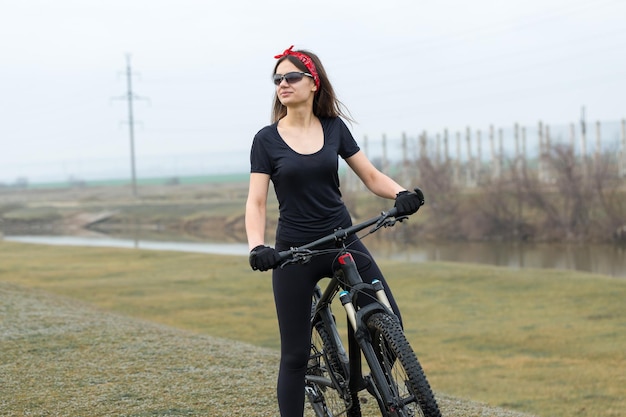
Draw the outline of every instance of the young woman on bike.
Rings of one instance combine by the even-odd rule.
[[[273,269],[272,280],[281,341],[281,355],[277,388],[278,405],[282,417],[299,417],[303,416],[305,375],[310,348],[310,330],[311,298],[315,285],[320,279],[332,275],[333,254],[315,257],[305,265],[291,265],[283,269],[277,269],[280,251],[312,241],[329,233],[338,228],[346,228],[352,224],[350,215],[341,198],[338,170],[338,157],[343,158],[371,192],[383,198],[394,199],[400,215],[416,213],[421,204],[421,198],[375,168],[359,147],[342,119],[348,119],[342,104],[337,98],[323,66],[316,54],[303,50],[294,51],[292,46],[276,57],[273,78],[276,90],[272,113],[272,123],[259,131],[254,138],[251,150],[251,170],[245,220],[250,256],[250,264],[253,269],[263,271]],[[266,206],[270,180],[273,185],[279,204],[279,215],[274,248],[265,244]],[[364,281],[371,282],[374,278],[382,281],[395,313],[400,317],[398,308],[380,270],[371,257],[357,255],[355,258]],[[369,256],[368,250],[356,237],[348,242],[352,250]]]

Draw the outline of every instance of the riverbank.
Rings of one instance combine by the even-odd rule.
[[[106,233],[135,232],[148,233],[152,231],[190,234],[209,240],[245,241],[244,210],[247,193],[247,177],[226,175],[194,181],[146,181],[139,187],[136,196],[129,185],[111,183],[94,186],[80,185],[69,187],[27,188],[0,188],[0,230],[13,234],[30,233],[59,233],[86,229]],[[606,199],[580,198],[575,204],[553,186],[533,190],[533,194],[526,200],[520,195],[486,185],[478,188],[458,189],[425,188],[426,204],[404,229],[408,231],[400,234],[392,233],[389,240],[410,244],[419,240],[444,241],[469,241],[600,244],[626,245],[626,208],[620,202],[626,198],[626,187],[616,187]],[[362,220],[390,207],[392,202],[375,197],[371,193],[348,186],[343,193],[344,200],[355,220]],[[275,226],[275,216],[268,216],[267,240],[272,242]],[[278,206],[270,189],[268,213],[276,212]],[[603,203],[603,207],[596,207],[591,204]]]
[[[192,234],[206,238],[217,237],[229,241],[245,239],[243,227],[244,204],[247,194],[247,182],[230,180],[196,184],[158,184],[142,186],[137,197],[133,197],[131,188],[127,185],[113,185],[89,187],[20,189],[0,189],[0,230],[10,234],[70,234],[88,231],[107,233],[140,230],[145,233],[156,231],[162,234],[167,232]]]
[[[244,209],[248,183],[240,178],[215,178],[209,183],[144,184],[140,187],[138,197],[133,197],[129,185],[117,185],[31,189],[0,189],[0,232],[12,236],[18,235],[23,240],[48,237],[51,242],[55,239],[113,239],[133,242],[136,246],[140,242],[165,246],[187,243],[222,243],[228,245],[245,244]],[[445,216],[440,218],[436,208],[427,196],[427,205],[400,227],[387,230],[368,239],[368,246],[381,256],[416,262],[434,260],[483,263],[514,268],[555,268],[601,273],[617,277],[626,277],[626,246],[607,243],[571,242],[542,242],[511,240],[502,241],[482,240],[448,240],[438,237],[436,227],[445,222]],[[374,197],[365,192],[346,193],[345,199],[356,219],[363,219],[390,207],[392,202]],[[266,240],[272,242],[276,217],[268,216]],[[275,211],[278,205],[270,192],[269,211]],[[460,221],[468,221],[462,215]]]
[[[620,279],[626,279],[626,249],[618,246],[593,244],[550,244],[519,242],[500,243],[490,242],[419,242],[415,245],[394,242],[383,239],[367,240],[369,251],[379,260],[395,260],[414,263],[433,262],[456,262],[498,266],[515,269],[554,269],[587,272],[606,275]],[[71,235],[5,235],[2,239],[8,242],[17,242],[50,245],[96,247],[129,248],[215,254],[247,255],[249,251],[247,243],[241,242],[207,241],[201,237],[152,231],[148,233],[136,230],[131,233],[102,234],[91,231],[75,232]]]

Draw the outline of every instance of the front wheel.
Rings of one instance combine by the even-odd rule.
[[[311,351],[305,379],[305,393],[316,415],[320,417],[353,416],[361,416],[359,401],[357,395],[350,392],[348,382],[347,368],[342,365],[335,340],[323,321],[319,320],[312,326]]]
[[[375,351],[384,374],[383,378],[377,378],[373,375],[377,384],[385,383],[392,394],[394,403],[389,410],[382,410],[384,415],[399,416],[442,417],[439,409],[423,370],[416,356],[406,338],[400,324],[396,318],[386,313],[375,313],[367,319],[367,326],[372,337],[372,346]]]

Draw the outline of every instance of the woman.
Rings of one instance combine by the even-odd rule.
[[[316,257],[305,265],[291,265],[283,269],[274,269],[279,263],[278,251],[307,243],[327,234],[340,227],[345,228],[351,225],[350,215],[341,198],[338,174],[338,156],[342,157],[373,194],[394,200],[400,215],[416,213],[423,199],[415,193],[407,190],[374,167],[359,147],[341,118],[348,118],[335,94],[319,58],[314,54],[305,50],[294,51],[292,46],[276,57],[273,79],[276,86],[271,125],[264,127],[255,135],[251,150],[251,171],[245,219],[250,255],[250,264],[253,269],[263,271],[273,269],[272,280],[281,341],[281,355],[277,391],[280,412],[282,417],[302,417],[304,405],[304,381],[310,346],[310,300],[317,281],[332,274],[333,255]],[[267,196],[271,180],[279,203],[279,214],[275,248],[266,245],[264,240]],[[399,315],[398,308],[378,266],[371,259],[359,265],[359,257],[355,257],[364,281],[370,282],[375,278],[382,280],[395,313]],[[367,248],[355,237],[350,243],[352,249],[368,254]]]

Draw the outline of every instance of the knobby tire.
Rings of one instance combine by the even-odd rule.
[[[390,388],[392,392],[405,402],[410,402],[404,407],[410,411],[402,410],[393,411],[388,415],[399,416],[441,417],[441,414],[427,379],[417,357],[408,342],[397,318],[387,313],[375,313],[367,319],[367,325],[372,337],[372,343],[383,369],[385,376],[386,383]],[[380,410],[384,413],[389,411]]]
[[[311,351],[306,378],[307,396],[315,412],[318,417],[360,416],[360,407],[358,396],[348,391],[348,376],[341,363],[335,341],[321,320],[316,322],[312,328],[311,345]],[[337,389],[337,383],[341,388]]]

